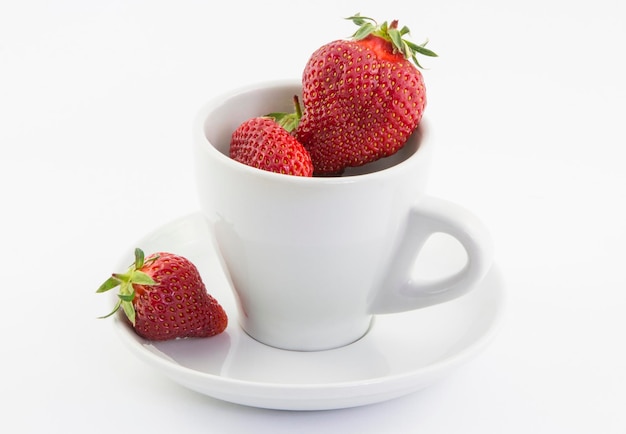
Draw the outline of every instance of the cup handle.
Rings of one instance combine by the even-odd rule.
[[[483,279],[491,266],[493,259],[493,246],[491,238],[487,230],[480,220],[463,207],[441,199],[430,196],[426,196],[411,209],[405,234],[395,253],[386,278],[371,305],[371,313],[376,314],[400,312],[417,309],[449,301],[465,294]],[[432,281],[417,281],[412,278],[411,272],[422,248],[430,236],[436,233],[444,233],[456,238],[467,252],[467,261],[464,267],[454,274]]]

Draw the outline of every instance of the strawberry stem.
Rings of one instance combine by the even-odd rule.
[[[293,97],[293,101],[296,115],[298,119],[299,120],[302,116],[302,112],[301,107],[299,101],[299,99],[297,95],[294,95]]]
[[[282,127],[288,132],[290,133],[296,129],[299,123],[302,116],[302,112],[298,96],[294,94],[293,98],[294,112],[289,113],[285,112],[273,112],[265,115],[273,119]]]

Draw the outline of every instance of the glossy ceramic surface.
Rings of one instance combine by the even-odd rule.
[[[495,334],[503,309],[503,280],[495,265],[474,291],[453,301],[411,312],[377,316],[367,335],[355,343],[333,350],[310,352],[280,350],[260,343],[251,338],[239,327],[235,302],[214,250],[211,236],[204,218],[199,213],[186,216],[164,225],[136,243],[146,251],[167,250],[186,256],[198,266],[209,292],[221,302],[229,316],[229,326],[225,332],[215,337],[154,343],[143,340],[118,317],[114,324],[122,340],[135,355],[152,367],[183,386],[218,399],[249,406],[290,410],[317,410],[350,407],[380,402],[420,390],[446,375],[483,349]],[[417,266],[434,276],[452,272],[464,262],[462,249],[450,239],[433,237]],[[120,265],[127,265],[133,257],[128,255]]]
[[[375,314],[406,311],[445,302],[471,291],[486,274],[492,263],[491,236],[479,219],[460,206],[426,194],[431,152],[435,145],[427,121],[423,121],[400,151],[361,168],[361,174],[326,177],[308,177],[289,176],[256,169],[228,158],[230,135],[242,121],[274,111],[288,111],[294,96],[302,92],[299,79],[259,83],[234,90],[211,99],[199,112],[194,127],[194,142],[197,189],[200,209],[211,223],[217,243],[239,301],[241,327],[257,340],[279,348],[294,350],[327,350],[353,343],[366,333]],[[433,233],[446,233],[460,241],[468,255],[467,264],[456,273],[426,282],[418,276],[409,275],[424,243]]]

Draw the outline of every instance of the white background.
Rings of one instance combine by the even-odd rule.
[[[343,433],[356,432],[485,433],[626,433],[626,261],[625,86],[626,7],[622,0],[571,1],[533,0],[512,3],[485,0],[436,2],[312,1],[307,2],[183,1],[4,1],[0,5],[0,265],[0,300],[2,432],[194,432]],[[429,192],[459,203],[476,213],[490,229],[496,242],[496,259],[507,281],[508,307],[502,330],[490,347],[453,375],[423,391],[385,403],[345,410],[303,413],[262,410],[221,402],[180,387],[142,364],[119,341],[110,323],[94,319],[108,306],[94,292],[133,241],[162,224],[197,209],[192,167],[191,124],[197,110],[211,97],[227,89],[262,80],[299,77],[309,55],[321,44],[349,36],[356,27],[342,19],[356,12],[410,26],[415,43],[428,38],[439,59],[423,59],[429,102],[426,113],[438,141]]]

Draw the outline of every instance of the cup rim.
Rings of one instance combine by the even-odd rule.
[[[234,160],[222,152],[205,136],[205,123],[210,113],[229,99],[250,92],[265,88],[301,87],[301,81],[294,79],[281,79],[279,80],[259,81],[231,89],[209,99],[198,112],[193,124],[194,132],[193,137],[195,142],[194,146],[200,146],[215,158],[223,165],[231,166],[233,170],[262,179],[299,184],[347,184],[389,177],[398,172],[409,170],[423,159],[431,146],[427,138],[430,134],[430,128],[428,120],[423,117],[411,137],[416,134],[420,134],[418,149],[403,160],[386,168],[366,173],[335,176],[307,177],[277,173],[252,167]]]

